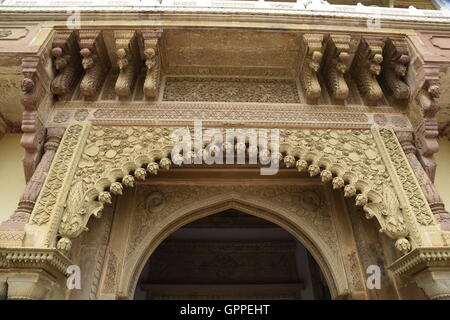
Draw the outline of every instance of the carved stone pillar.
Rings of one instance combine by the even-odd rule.
[[[445,206],[433,183],[421,165],[416,155],[416,149],[413,143],[413,134],[410,132],[398,132],[397,136],[400,142],[408,160],[415,174],[422,189],[434,215],[441,226],[441,230],[450,230],[450,214],[445,210]]]
[[[416,99],[422,110],[423,117],[421,122],[417,126],[415,130],[415,138],[418,151],[419,160],[432,181],[434,181],[435,173],[437,164],[433,157],[434,153],[439,152],[439,146],[437,139],[439,133],[438,121],[437,123],[436,115],[440,108],[437,101],[440,91],[437,78],[433,80],[426,80],[424,84],[417,94]]]
[[[23,229],[25,225],[28,221],[48,172],[60,142],[64,133],[64,128],[49,128],[47,131],[47,140],[44,146],[44,154],[32,177],[26,186],[24,193],[22,195],[17,208],[13,215],[6,221],[0,224],[0,243],[10,245],[22,245],[22,241],[25,233]]]

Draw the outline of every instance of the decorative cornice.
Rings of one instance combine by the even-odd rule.
[[[57,278],[62,278],[68,276],[67,270],[68,266],[72,265],[72,263],[64,254],[57,250],[52,248],[51,249],[37,248],[20,248],[0,248],[0,269],[16,269],[30,268],[37,269],[35,268],[43,269]]]
[[[402,8],[394,8],[342,5],[326,5],[318,6],[310,5],[310,1],[301,1],[297,3],[275,2],[264,2],[258,1],[245,3],[233,1],[210,1],[206,7],[201,0],[193,1],[163,1],[161,5],[158,1],[149,1],[144,4],[130,0],[123,0],[120,5],[111,5],[105,6],[101,0],[92,0],[89,5],[81,6],[69,0],[60,0],[57,5],[49,0],[37,1],[27,1],[26,5],[21,4],[19,0],[9,0],[0,6],[0,10],[9,14],[14,13],[18,14],[34,12],[59,13],[67,13],[68,8],[75,7],[84,14],[111,13],[131,14],[135,13],[175,14],[179,13],[190,14],[220,15],[224,14],[265,16],[284,16],[289,18],[308,17],[314,18],[323,17],[325,22],[327,18],[353,18],[367,22],[368,16],[372,15],[381,18],[386,21],[396,21],[400,22],[406,21],[416,23],[450,23],[449,9],[435,10],[421,10],[413,8],[406,9]],[[408,24],[408,28],[412,28],[412,24]],[[64,21],[67,18],[63,16]]]
[[[156,30],[144,30],[142,34],[144,41],[144,54],[146,58],[145,64],[147,69],[144,85],[144,93],[146,98],[151,100],[155,100],[158,96],[160,83],[161,79],[161,61],[159,45],[159,40],[162,35],[162,29]]]
[[[418,247],[391,264],[388,268],[396,275],[405,278],[412,278],[416,274],[428,268],[436,268],[445,267],[450,268],[450,247]]]

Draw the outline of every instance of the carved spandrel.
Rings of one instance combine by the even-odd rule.
[[[383,96],[382,90],[377,80],[377,76],[381,73],[381,64],[383,60],[383,48],[384,44],[382,39],[377,37],[364,37],[360,42],[351,69],[351,73],[361,95],[367,104],[373,106],[377,105]]]
[[[64,30],[62,31],[57,31],[54,38],[53,43],[52,55],[54,60],[54,66],[57,72],[56,76],[51,83],[51,91],[61,100],[69,100],[81,74],[81,60],[79,54],[80,50],[78,42],[78,36],[77,32],[70,30]]]
[[[302,36],[302,53],[301,57],[303,64],[300,70],[300,80],[302,84],[303,90],[307,103],[312,104],[317,104],[321,94],[321,87],[317,76],[320,66],[322,58],[322,49],[323,35],[319,34],[306,34]]]
[[[79,39],[80,53],[82,57],[82,65],[85,70],[85,73],[81,82],[80,87],[81,94],[83,95],[86,100],[95,100],[100,90],[110,68],[110,63],[101,31],[97,30],[80,30]]]
[[[143,90],[146,98],[150,100],[154,100],[158,97],[161,74],[161,62],[159,44],[159,40],[162,34],[162,30],[147,30],[142,32],[143,37],[144,41],[144,53],[146,61],[145,60],[146,70],[147,68],[146,75]]]
[[[115,85],[115,93],[121,98],[130,98],[133,92],[137,76],[140,70],[141,61],[139,55],[139,50],[136,35],[136,31],[132,30],[128,30],[124,31],[114,31],[116,53],[117,57],[117,62],[120,72]]]
[[[400,40],[387,39],[383,49],[383,61],[379,78],[382,85],[383,83],[384,90],[388,97],[395,102],[407,102],[410,96],[410,87],[406,84],[405,79],[407,72],[408,65],[410,61],[409,53],[406,41]]]
[[[321,69],[322,74],[325,81],[331,97],[336,104],[344,104],[349,94],[349,88],[344,77],[351,63],[350,45],[351,37],[347,35],[331,35],[325,38],[324,43],[325,46],[324,53],[323,65]]]
[[[416,155],[416,148],[413,143],[413,132],[397,132],[396,134],[414,173],[430,206],[431,210],[437,221],[441,226],[441,230],[450,230],[450,214],[446,210],[442,199],[433,183],[421,165]]]

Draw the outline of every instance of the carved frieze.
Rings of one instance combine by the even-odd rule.
[[[26,57],[22,59],[22,73],[24,77],[22,81],[22,90],[24,93],[21,98],[21,102],[25,109],[23,113],[21,130],[22,129],[23,133],[21,141],[21,145],[25,150],[23,161],[25,173],[25,177],[27,181],[30,179],[40,159],[40,152],[44,142],[44,135],[45,133],[42,121],[39,117],[38,110],[39,105],[45,95],[46,91],[45,85],[41,82],[41,78],[38,73],[42,73],[40,64],[41,64],[39,57]]]
[[[361,95],[367,104],[375,106],[383,96],[382,90],[377,80],[377,76],[380,74],[381,68],[381,64],[383,60],[383,49],[384,43],[382,39],[378,37],[366,36],[361,39],[351,68],[351,72]]]
[[[435,225],[435,220],[392,130],[375,128],[371,130],[280,130],[280,151],[286,167],[295,167],[300,171],[307,171],[312,176],[319,176],[324,183],[330,181],[335,189],[343,188],[345,197],[354,197],[356,205],[363,207],[367,218],[375,217],[381,227],[381,231],[396,241],[396,248],[405,254],[414,246],[421,245],[422,239],[418,229],[419,225],[427,226]],[[161,170],[167,170],[173,165],[169,158],[174,144],[170,137],[174,128],[152,127],[106,127],[96,126],[91,129],[81,153],[81,157],[70,169],[75,171],[65,208],[60,220],[58,249],[69,251],[71,244],[71,238],[77,237],[85,228],[91,215],[99,217],[104,206],[111,203],[113,195],[121,195],[124,187],[133,187],[135,180],[145,180]],[[54,202],[37,206],[31,220],[42,224],[48,221],[49,213],[41,215],[42,210],[49,212],[53,210]],[[57,196],[48,183],[42,192],[42,197]],[[62,147],[61,154],[74,152]],[[54,164],[63,163],[57,156]],[[48,179],[50,184],[51,171]]]
[[[229,102],[250,102],[273,103],[299,103],[299,98],[295,81],[291,80],[265,79],[225,78],[201,78],[181,77],[183,78],[168,77],[165,84],[163,101],[206,101]]]

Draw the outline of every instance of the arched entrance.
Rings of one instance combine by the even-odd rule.
[[[317,263],[329,288],[332,299],[347,294],[354,283],[350,283],[347,274],[350,266],[346,266],[339,244],[339,238],[333,221],[338,219],[333,212],[334,208],[322,185],[287,185],[274,181],[249,185],[226,184],[221,186],[215,185],[181,185],[177,182],[172,185],[161,185],[155,180],[153,185],[144,185],[120,198],[115,217],[117,227],[112,230],[110,242],[118,244],[111,249],[117,261],[112,269],[121,271],[115,273],[115,279],[108,281],[107,291],[125,299],[132,299],[140,276],[148,260],[162,242],[179,229],[194,221],[231,209],[265,220],[286,231],[308,251]],[[109,279],[110,272],[106,269],[105,278]],[[105,265],[111,264],[108,256]],[[105,291],[104,284],[100,291]],[[165,180],[162,176],[157,179]]]
[[[289,233],[275,224],[254,216],[233,209],[229,209],[194,221],[182,227],[166,238],[153,253],[147,261],[141,274],[134,295],[134,299],[142,300],[147,299],[307,299],[327,299],[331,298],[326,281],[318,265],[303,245]]]

